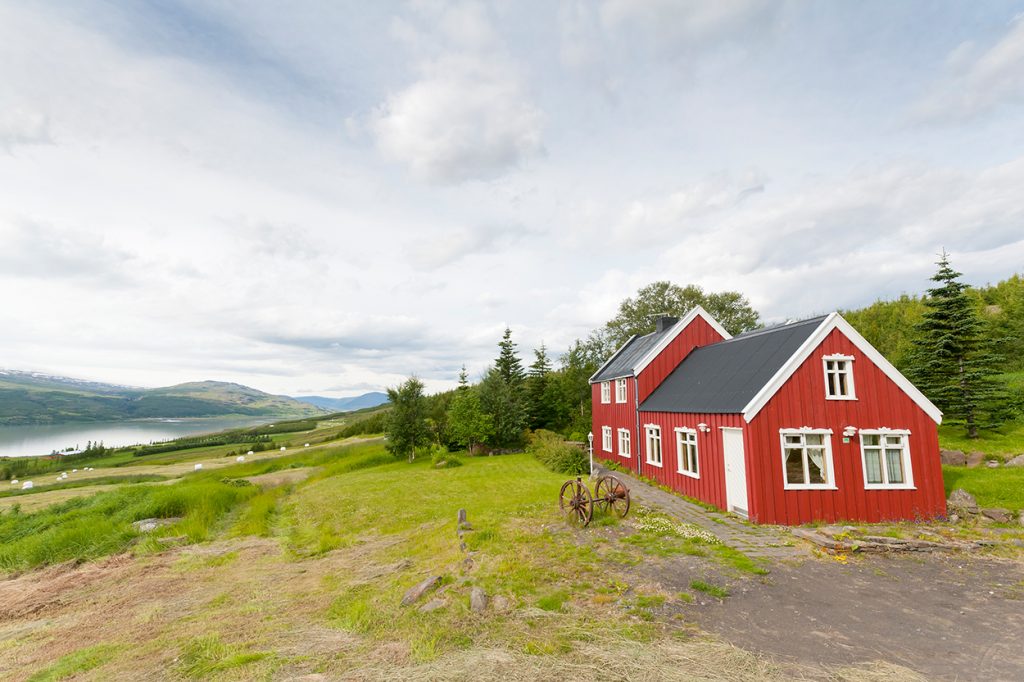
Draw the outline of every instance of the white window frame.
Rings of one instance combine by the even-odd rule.
[[[627,378],[621,378],[616,380],[616,393],[615,402],[620,404],[627,402]]]
[[[859,431],[862,472],[866,490],[915,490],[911,461],[909,438],[911,434],[910,430],[900,429],[878,428],[880,429],[863,429]],[[888,469],[884,454],[884,450],[891,449],[885,441],[885,437],[900,437],[902,442],[900,446],[905,482],[893,484],[888,483]],[[880,463],[883,483],[868,483],[864,435],[875,435],[880,437],[880,444],[876,446],[869,446],[873,449],[880,449],[882,455]]]
[[[825,384],[825,395],[827,400],[857,400],[855,391],[853,365],[855,356],[839,354],[823,355],[822,362]],[[836,386],[838,386],[838,375],[845,375],[847,394],[833,394],[830,389],[830,375],[834,375],[837,379]],[[837,363],[836,368],[830,370],[829,363]],[[840,370],[838,363],[843,363]]]
[[[780,459],[785,490],[837,490],[835,483],[835,473],[832,449],[832,429],[817,429],[809,427],[802,427],[794,429],[780,429]],[[825,456],[827,479],[827,483],[789,483],[786,468],[786,449],[794,447],[786,443],[786,436],[802,436],[802,442],[799,448],[803,450],[802,460],[805,481],[809,481],[810,477],[806,442],[803,437],[807,435],[822,435],[822,446]]]
[[[678,427],[674,429],[676,435],[677,457],[677,472],[683,475],[696,479],[700,479],[699,454],[699,449],[696,429],[685,427]],[[688,446],[692,446],[692,470],[686,468],[685,464],[687,459],[686,454]]]
[[[612,428],[609,426],[602,426],[602,450],[611,453],[613,450],[613,443]]]
[[[611,381],[602,381],[601,384],[601,404],[609,404],[611,401]]]
[[[627,458],[631,457],[631,442],[630,444],[631,437],[628,429],[620,428],[618,431],[618,442],[619,456]]]
[[[645,440],[646,462],[651,465],[659,467],[663,467],[663,445],[661,435],[661,426],[654,424],[647,424],[645,427]],[[652,456],[652,442],[656,442],[658,459],[656,461]]]

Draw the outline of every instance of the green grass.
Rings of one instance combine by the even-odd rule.
[[[270,652],[247,651],[236,645],[225,644],[217,634],[191,639],[183,646],[179,658],[179,671],[186,677],[192,679],[205,679],[217,674],[246,666],[273,656]]]
[[[60,658],[53,664],[37,672],[28,678],[28,682],[54,682],[72,677],[92,670],[110,661],[121,647],[110,644],[101,644],[77,650]]]
[[[724,599],[730,595],[726,588],[709,583],[702,580],[693,580],[690,584],[690,588],[697,591],[702,592],[718,599]]]
[[[943,466],[943,475],[947,497],[953,489],[962,488],[974,495],[981,507],[1001,507],[1016,511],[1024,510],[1024,467],[1005,467],[990,469],[986,467],[970,468],[950,466]]]
[[[968,453],[973,452],[980,452],[990,455],[998,455],[1004,457],[1024,454],[1024,417],[1007,422],[996,429],[980,430],[980,437],[976,439],[967,439],[964,426],[955,424],[943,424],[939,426],[939,438],[941,447],[945,449],[958,450]]]

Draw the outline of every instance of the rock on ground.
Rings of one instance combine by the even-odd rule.
[[[962,451],[941,449],[940,454],[941,463],[945,465],[966,466],[967,462],[967,457]]]
[[[470,604],[472,612],[480,613],[485,612],[487,605],[487,596],[483,589],[479,587],[472,587],[470,595]]]
[[[985,454],[981,452],[972,452],[967,455],[966,465],[969,467],[976,467],[980,465],[984,460]]]
[[[1006,462],[1006,466],[1015,467],[1024,467],[1024,454],[1014,457]]]
[[[401,601],[401,606],[407,606],[412,604],[419,600],[424,594],[436,586],[441,580],[441,576],[431,576],[407,590]]]
[[[446,605],[446,600],[439,598],[434,598],[421,606],[419,609],[420,611],[425,613],[434,611],[443,607]]]
[[[173,524],[181,520],[181,517],[172,517],[170,518],[149,518],[133,522],[132,525],[137,532],[146,533],[152,532],[158,528]]]
[[[1009,523],[1012,518],[1011,514],[1008,510],[1000,508],[988,508],[980,510],[982,515],[998,523]]]
[[[970,513],[975,514],[979,512],[978,504],[975,497],[963,489],[959,487],[951,493],[948,500],[948,507]]]

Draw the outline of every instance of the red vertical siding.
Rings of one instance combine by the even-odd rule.
[[[639,402],[643,402],[680,363],[694,348],[704,346],[721,341],[724,337],[702,318],[698,315],[676,337],[637,377],[639,385]]]
[[[683,494],[726,509],[725,476],[721,427],[746,427],[740,415],[648,412],[640,412],[641,446],[640,450],[642,474]],[[678,472],[678,454],[675,431],[678,426],[696,429],[699,423],[707,424],[711,431],[697,433],[699,475],[696,479]],[[658,467],[647,463],[647,449],[645,429],[646,424],[655,424],[661,427],[662,445],[662,466]]]
[[[636,428],[635,380],[630,376],[627,380],[627,399],[625,403],[615,403],[615,380],[611,380],[611,403],[601,404],[601,382],[592,384],[592,432],[594,436],[594,457],[615,462],[635,471],[638,448]],[[631,455],[628,459],[618,455],[618,435],[616,431],[620,428],[628,429],[631,435]],[[612,453],[604,451],[602,445],[602,426],[612,426],[613,436]]]
[[[834,330],[806,360],[744,430],[744,437],[751,520],[763,523],[798,524],[818,520],[832,522],[844,520],[873,522],[901,519],[929,518],[944,515],[946,511],[936,424],[884,373],[838,330]],[[844,444],[842,433],[847,425],[862,429],[892,428],[910,430],[909,444],[915,490],[865,490],[859,433]],[[803,426],[833,430],[831,439],[836,490],[785,490],[779,429],[795,429]],[[856,400],[826,400],[822,356],[830,354],[854,355],[853,369]]]

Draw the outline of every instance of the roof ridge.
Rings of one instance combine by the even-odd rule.
[[[813,317],[754,330],[748,331],[733,337],[710,345],[717,345],[739,341],[793,328],[808,324],[815,323],[819,324],[831,314],[831,313]]]

